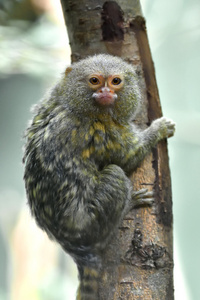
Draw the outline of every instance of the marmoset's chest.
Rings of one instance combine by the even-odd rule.
[[[77,147],[79,147],[80,152],[79,152],[82,159],[85,160],[91,159],[97,162],[101,163],[102,160],[105,163],[114,163],[123,156],[126,151],[128,147],[129,142],[133,137],[132,133],[129,126],[124,126],[113,121],[102,122],[98,120],[88,126],[87,131],[83,126],[76,129],[72,130],[72,140]]]

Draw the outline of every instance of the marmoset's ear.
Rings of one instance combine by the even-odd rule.
[[[68,67],[65,71],[65,75],[67,76],[72,70],[72,67]]]

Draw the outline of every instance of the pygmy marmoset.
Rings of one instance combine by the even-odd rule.
[[[128,175],[135,169],[150,151],[160,140],[173,135],[175,127],[173,122],[163,117],[152,122],[151,126],[142,131],[131,122],[137,111],[141,98],[137,77],[134,68],[120,58],[102,54],[81,60],[69,67],[62,78],[52,90],[48,96],[35,106],[33,120],[26,132],[26,141],[24,158],[25,172],[24,176],[28,200],[33,215],[37,223],[48,235],[59,243],[67,253],[71,255],[77,264],[79,270],[80,284],[77,296],[79,300],[98,299],[98,273],[101,263],[101,255],[114,231],[119,225],[124,216],[135,206],[141,204],[151,204],[153,194],[145,189],[138,191],[133,191]]]

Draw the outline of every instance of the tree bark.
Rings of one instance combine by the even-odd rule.
[[[135,191],[145,187],[150,190],[154,189],[155,204],[151,207],[135,209],[128,214],[104,254],[102,275],[100,285],[100,299],[127,299],[173,300],[173,265],[172,206],[170,172],[168,161],[167,142],[162,140],[131,177]],[[162,113],[156,81],[154,66],[152,60],[146,31],[145,20],[142,14],[139,0],[102,1],[98,0],[61,0],[72,52],[72,61],[76,61],[90,55],[101,53],[107,53],[119,56],[134,65],[140,79],[140,84],[143,101],[140,113],[135,121],[140,127],[145,128],[154,119],[161,117]]]

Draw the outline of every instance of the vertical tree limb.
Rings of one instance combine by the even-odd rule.
[[[104,255],[102,277],[100,285],[100,299],[136,299],[173,300],[173,254],[171,186],[167,147],[166,141],[162,141],[145,160],[141,166],[131,177],[134,188],[138,190],[144,187],[155,191],[155,204],[150,208],[139,208],[132,211],[125,218],[117,234],[112,241]],[[154,68],[149,47],[144,18],[141,11],[139,0],[102,1],[98,0],[61,0],[72,52],[72,61],[76,61],[89,55],[104,53],[120,56],[134,65],[140,79],[140,84],[143,101],[140,113],[135,121],[143,128],[148,125],[154,119],[162,115]]]

